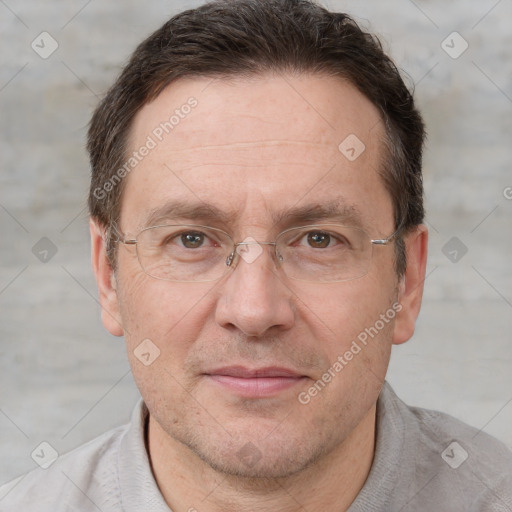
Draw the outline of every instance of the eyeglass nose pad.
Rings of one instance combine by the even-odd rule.
[[[234,259],[235,253],[235,251],[232,251],[226,259],[225,264],[226,262],[226,266],[230,267]]]

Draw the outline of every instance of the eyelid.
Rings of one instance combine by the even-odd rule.
[[[328,229],[327,229],[317,228],[319,229],[315,229],[305,230],[303,236],[306,236],[311,233],[315,233],[324,234],[328,236],[332,239],[334,239],[340,241],[344,241],[342,240],[349,241],[346,237],[339,233],[337,233]]]
[[[323,224],[315,223],[317,224],[305,225],[297,226],[288,228],[280,232],[278,236],[284,234],[288,232],[297,232],[302,233],[315,232],[323,232],[331,234],[335,233],[335,227],[343,227],[348,229],[352,229],[360,231],[364,231],[360,228],[336,223],[321,223]]]
[[[192,225],[187,225],[182,227],[182,229],[177,230],[177,232],[172,235],[172,239],[178,238],[185,234],[199,234],[204,236],[204,242],[209,241],[214,244],[222,245],[223,241],[220,239],[219,234],[221,231],[224,236],[224,231],[212,229],[206,226]]]

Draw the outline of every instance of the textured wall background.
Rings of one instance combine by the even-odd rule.
[[[2,112],[0,194],[0,332],[0,484],[36,466],[30,454],[44,440],[62,453],[126,420],[139,395],[130,375],[122,340],[110,336],[101,326],[96,288],[89,262],[90,249],[85,205],[89,173],[84,147],[86,128],[92,109],[115,77],[135,45],[173,14],[198,2],[86,0],[45,2],[1,0],[0,5],[1,60],[0,75],[0,108]],[[425,184],[431,241],[424,304],[415,337],[407,345],[395,347],[388,379],[407,403],[443,410],[502,439],[512,449],[512,172],[512,2],[508,0],[439,0],[323,1],[328,8],[346,11],[383,37],[384,43],[416,89],[416,97],[428,124],[429,141],[425,159]]]

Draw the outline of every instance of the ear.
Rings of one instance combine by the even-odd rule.
[[[424,284],[426,268],[428,244],[428,231],[426,226],[422,224],[418,226],[404,237],[406,249],[406,270],[400,281],[399,286],[398,301],[401,306],[401,309],[396,316],[396,319],[393,336],[393,344],[399,344],[404,343],[410,339],[414,333],[415,325],[421,306]]]
[[[122,325],[117,292],[116,289],[116,279],[112,268],[107,258],[105,238],[105,228],[99,226],[95,220],[91,219],[89,225],[90,225],[92,266],[95,276],[99,292],[99,297],[101,308],[101,315],[103,324],[110,333],[115,336],[122,336],[124,332]]]

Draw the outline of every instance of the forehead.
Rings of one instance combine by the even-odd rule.
[[[390,200],[378,175],[382,159],[384,130],[379,113],[372,103],[350,84],[338,78],[312,75],[264,75],[251,78],[215,79],[205,77],[180,80],[170,85],[153,101],[142,108],[135,117],[129,139],[129,156],[135,152],[136,164],[126,177],[121,213],[121,224],[126,227],[142,226],[149,212],[173,202],[208,205],[232,214],[233,219],[274,218],[301,202],[304,207],[337,203],[354,211],[361,211],[366,223],[378,219],[383,212],[367,206],[382,203],[380,208],[390,208]]]

